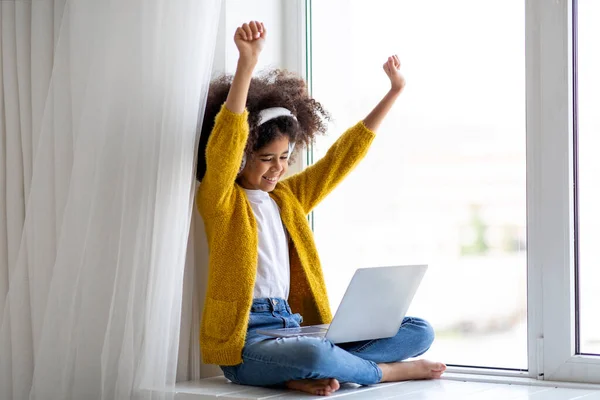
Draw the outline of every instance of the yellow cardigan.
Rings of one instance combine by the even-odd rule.
[[[206,172],[197,192],[196,202],[204,221],[209,250],[209,278],[200,334],[200,341],[203,361],[209,364],[236,365],[242,362],[242,354],[253,296],[258,256],[258,232],[253,212],[244,191],[236,182],[237,177],[249,131],[247,110],[240,114],[231,113],[224,105],[216,118],[214,127],[206,148]],[[292,309],[302,315],[306,324],[329,323],[332,318],[322,271],[312,233],[306,216],[357,164],[365,155],[375,134],[360,122],[342,135],[332,146],[322,159],[302,172],[280,181],[270,194],[280,208],[281,219],[290,236],[290,291],[289,302]]]

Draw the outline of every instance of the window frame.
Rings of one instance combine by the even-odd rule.
[[[533,353],[537,356],[536,365],[542,366],[541,372],[546,380],[600,383],[600,356],[577,354],[576,307],[577,286],[576,277],[576,160],[575,148],[576,118],[576,89],[574,15],[574,0],[560,0],[553,2],[538,0],[528,0],[528,22],[532,25],[528,28],[527,67],[527,94],[528,178],[533,183],[528,188],[528,223],[531,229],[528,233],[529,246],[528,271],[531,284],[529,300],[529,314],[542,317],[533,322],[537,334],[535,338],[530,337],[530,344],[534,340],[542,350]]]

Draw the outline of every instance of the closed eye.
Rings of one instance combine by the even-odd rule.
[[[269,162],[273,161],[274,157],[267,157],[265,158],[261,158],[259,159],[263,162]],[[286,160],[290,157],[288,155],[284,155],[280,157],[280,160]]]

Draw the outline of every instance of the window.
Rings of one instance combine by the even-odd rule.
[[[355,268],[427,262],[430,267],[409,313],[430,320],[439,335],[429,355],[457,366],[494,368],[489,373],[525,375],[542,379],[600,383],[600,270],[594,245],[600,241],[600,187],[597,182],[600,171],[600,113],[600,53],[595,42],[600,35],[600,4],[594,0],[456,1],[340,0],[314,2],[307,0],[307,72],[314,96],[335,116],[329,132],[307,156],[317,160],[343,131],[364,117],[387,90],[388,82],[380,67],[390,52],[399,53],[408,85],[361,166],[315,210],[312,221],[334,310]]]
[[[381,65],[393,51],[399,54],[408,84],[362,165],[314,213],[314,227],[333,305],[337,306],[355,268],[428,262],[428,271],[409,313],[427,319],[436,327],[437,339],[429,354],[451,364],[519,369],[527,369],[526,278],[525,92],[524,9],[522,2],[482,2],[477,0],[377,1],[340,1],[312,2],[312,85],[314,97],[330,109],[335,120],[328,139],[319,141],[313,155],[318,159],[343,130],[362,119],[390,87]],[[331,30],[332,14],[340,24],[349,28]]]

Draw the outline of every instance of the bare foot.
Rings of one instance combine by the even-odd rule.
[[[446,364],[421,359],[415,361],[391,363],[386,363],[378,364],[382,371],[383,376],[381,382],[394,382],[407,380],[430,379],[439,379],[446,369]]]
[[[333,393],[339,389],[340,385],[336,379],[331,378],[329,379],[313,379],[290,381],[285,384],[288,388],[309,393],[314,395],[327,396]]]

